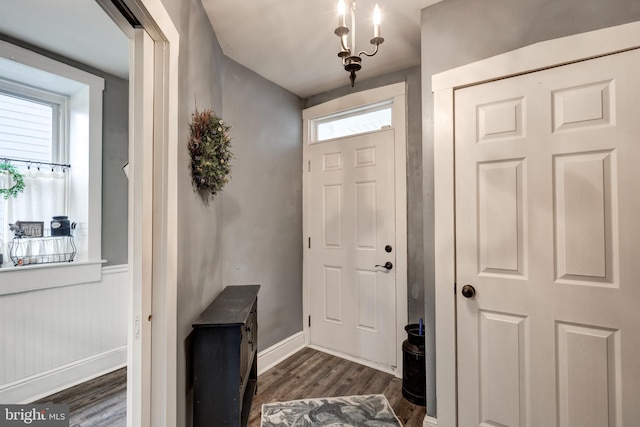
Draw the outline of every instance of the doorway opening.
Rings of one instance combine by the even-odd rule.
[[[407,321],[406,150],[405,83],[399,83],[346,96],[304,110],[303,177],[303,229],[304,237],[303,308],[305,340],[307,345],[338,356],[400,376],[402,371],[401,343],[404,339],[404,327]]]

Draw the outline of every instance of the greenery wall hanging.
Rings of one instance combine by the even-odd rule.
[[[230,179],[231,163],[233,156],[230,150],[231,140],[229,133],[230,126],[226,125],[222,119],[209,109],[200,112],[196,109],[192,116],[188,146],[191,158],[191,166],[192,184],[206,203],[215,196]]]
[[[0,188],[0,195],[2,195],[5,200],[9,199],[11,197],[16,197],[20,192],[24,191],[25,185],[23,175],[11,164],[3,161],[0,165],[0,175],[4,175],[8,174],[12,182],[13,180],[13,186],[6,188]]]

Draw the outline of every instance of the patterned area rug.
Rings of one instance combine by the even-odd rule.
[[[339,427],[403,427],[394,413],[388,401],[383,394],[377,395],[368,395],[311,399],[263,404],[262,409],[262,418],[261,427]]]

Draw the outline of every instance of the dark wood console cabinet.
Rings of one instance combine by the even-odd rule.
[[[209,427],[226,426],[235,427],[247,425],[251,404],[257,385],[257,295],[261,285],[248,285],[244,286],[227,286],[217,298],[207,307],[193,324],[193,427]]]

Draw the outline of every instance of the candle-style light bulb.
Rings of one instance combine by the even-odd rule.
[[[374,37],[380,37],[380,33],[381,13],[378,4],[376,4],[374,10],[373,14],[374,28]]]
[[[346,13],[345,3],[344,0],[338,0],[337,11],[338,11],[339,19],[339,27],[345,27],[346,25],[345,17]]]

